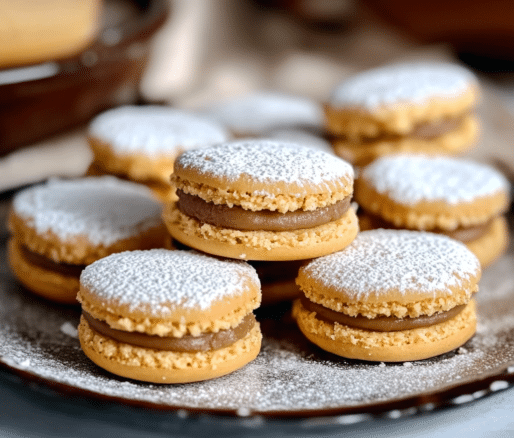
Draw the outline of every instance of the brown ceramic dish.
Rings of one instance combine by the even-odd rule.
[[[168,2],[164,0],[106,0],[102,18],[103,24],[97,40],[81,53],[73,57],[30,66],[16,67],[0,70],[0,157],[17,148],[85,122],[96,113],[112,106],[136,101],[138,97],[138,84],[148,60],[150,38],[163,24],[168,14]]]

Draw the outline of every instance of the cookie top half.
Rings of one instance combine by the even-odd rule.
[[[112,328],[128,331],[135,331],[162,336],[180,337],[186,334],[197,335],[203,332],[215,332],[237,326],[246,315],[259,306],[261,300],[260,285],[255,269],[245,262],[218,258],[191,251],[155,249],[146,251],[133,251],[114,254],[89,265],[82,273],[80,280],[81,285],[78,297],[83,309],[96,319],[107,322]]]
[[[507,209],[509,202],[509,183],[500,172],[488,165],[467,160],[447,157],[430,157],[422,155],[396,155],[378,159],[363,169],[356,184],[355,199],[364,209],[398,225],[432,228],[452,229],[461,226],[484,223]]]
[[[137,154],[150,157],[173,156],[185,150],[209,145],[225,141],[229,138],[226,129],[214,121],[197,115],[167,107],[151,105],[149,106],[122,106],[105,112],[94,118],[89,127],[89,136],[95,141],[110,149],[112,153],[120,156]]]
[[[74,180],[53,180],[21,191],[14,198],[10,218],[10,226],[15,238],[33,251],[49,257],[57,261],[81,264],[88,263],[122,248],[127,249],[140,247],[139,238],[143,239],[155,234],[163,234],[163,225],[160,217],[161,205],[153,196],[150,190],[144,186],[112,177],[91,177]]]
[[[186,152],[176,160],[171,182],[180,190],[198,196],[206,201],[218,204],[237,205],[253,211],[266,209],[283,213],[300,209],[309,211],[332,204],[352,194],[353,190],[353,168],[345,161],[325,152],[293,143],[263,139],[230,142],[215,146]]]
[[[446,119],[453,119],[466,116],[475,105],[479,95],[479,88],[477,79],[469,70],[456,64],[446,63],[430,63],[424,62],[387,65],[360,73],[342,83],[334,89],[327,104],[326,115],[330,130],[335,134],[354,136],[375,137],[382,133],[405,135],[420,125]]]
[[[323,124],[323,112],[321,104],[305,97],[263,91],[241,96],[213,106],[204,113],[228,128],[234,133],[241,136],[245,135],[256,136],[262,135],[273,128],[282,128],[303,127],[319,129]]]
[[[335,311],[344,313],[354,316],[358,314],[370,317],[381,315],[398,317],[427,315],[446,310],[468,302],[472,294],[477,290],[481,272],[479,261],[471,251],[463,244],[445,236],[424,232],[401,230],[387,230],[379,229],[360,233],[350,246],[342,251],[316,259],[300,269],[297,283],[308,299]]]
[[[455,64],[419,63],[407,63],[386,66],[366,71],[340,84],[333,92],[329,101],[331,105],[341,108],[345,107],[358,108],[367,111],[377,110],[381,107],[392,106],[400,104],[413,104],[421,105],[432,99],[448,99],[465,93],[476,86],[476,78],[469,70]]]

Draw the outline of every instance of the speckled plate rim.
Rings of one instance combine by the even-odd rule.
[[[213,416],[236,417],[260,417],[268,419],[309,419],[322,418],[325,424],[332,417],[333,423],[343,424],[364,421],[369,417],[359,419],[354,417],[363,414],[373,417],[387,417],[396,418],[409,416],[424,412],[463,405],[500,391],[505,390],[514,386],[514,363],[506,364],[481,375],[479,379],[468,379],[441,389],[409,397],[376,403],[365,404],[348,407],[319,409],[315,410],[281,411],[251,411],[231,409],[211,409],[187,407],[175,405],[165,405],[146,401],[134,400],[101,394],[85,389],[76,387],[42,377],[15,367],[6,363],[0,357],[0,367],[13,373],[23,379],[51,389],[64,395],[85,397],[107,402],[117,403],[138,408],[146,408],[162,411],[177,412],[183,415],[189,415],[208,414]]]

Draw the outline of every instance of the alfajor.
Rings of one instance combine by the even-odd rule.
[[[472,337],[476,329],[475,301],[471,298],[477,290],[481,272],[479,261],[463,244],[447,237],[425,232],[401,230],[373,230],[360,233],[352,244],[345,250],[314,260],[300,270],[297,283],[305,296],[294,302],[293,314],[301,331],[309,340],[323,349],[343,357],[371,361],[399,362],[425,359],[448,352],[462,345]]]
[[[109,110],[95,117],[89,125],[88,140],[95,158],[87,174],[94,175],[111,174],[147,185],[155,192],[159,199],[166,200],[173,198],[173,191],[169,184],[169,176],[173,170],[174,159],[185,150],[207,146],[228,140],[229,136],[227,130],[215,121],[184,111],[162,106],[148,105],[150,106],[124,106]]]
[[[326,128],[332,136],[332,143],[336,153],[353,164],[360,166],[368,164],[378,157],[395,153],[413,152],[434,155],[448,154],[453,155],[465,151],[476,142],[479,128],[478,120],[473,114],[479,95],[479,86],[476,77],[468,70],[458,65],[447,63],[431,63],[424,62],[388,65],[363,72],[345,81],[336,87],[325,107]]]
[[[353,188],[353,169],[347,162],[324,152],[292,143],[258,139],[225,143],[213,147],[184,152],[176,161],[171,183],[177,188],[178,202],[167,204],[164,209],[163,218],[172,237],[185,245],[211,254],[240,259],[278,261],[309,259],[334,252],[347,246],[355,237],[358,230],[355,212],[350,205]]]
[[[235,371],[254,359],[259,354],[262,336],[252,311],[259,306],[261,300],[259,279],[254,269],[242,261],[224,260],[191,251],[170,251],[163,248],[146,251],[132,251],[111,255],[88,266],[81,275],[78,298],[82,305],[82,315],[78,330],[80,343],[85,354],[97,365],[116,375],[148,382],[161,383],[183,383],[211,379]]]

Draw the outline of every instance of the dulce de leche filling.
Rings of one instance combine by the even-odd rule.
[[[459,241],[464,242],[469,242],[480,238],[488,233],[495,219],[492,219],[484,224],[468,227],[461,227],[451,231],[435,229],[431,230],[426,230],[433,233],[442,234]],[[370,221],[372,227],[376,228],[400,229],[398,227],[376,215],[366,212],[366,215]]]
[[[450,118],[417,125],[408,135],[411,137],[427,140],[433,139],[455,130],[460,126],[464,119],[464,117]]]
[[[170,337],[164,337],[136,332],[127,332],[111,328],[107,323],[96,319],[83,310],[82,314],[90,326],[99,333],[120,342],[146,348],[161,350],[180,352],[201,352],[217,350],[228,346],[243,338],[249,333],[256,323],[255,316],[251,313],[244,317],[240,324],[232,329],[222,330],[216,333],[206,333],[198,336],[186,335],[180,338]]]
[[[283,213],[268,210],[254,211],[246,210],[238,206],[217,205],[206,201],[197,196],[187,194],[177,189],[178,200],[177,207],[181,212],[202,222],[220,227],[248,231],[288,231],[316,227],[339,219],[349,210],[351,197],[347,197],[329,206],[310,211],[299,210]]]
[[[31,264],[39,267],[43,269],[57,273],[64,276],[73,277],[79,278],[82,271],[87,265],[76,265],[64,263],[59,263],[52,260],[42,255],[33,252],[28,249],[23,245],[19,245],[19,249],[21,254],[23,258]]]
[[[438,313],[430,316],[425,315],[414,318],[407,317],[405,318],[399,318],[392,316],[381,316],[370,319],[361,315],[353,316],[346,315],[342,313],[334,311],[311,301],[304,296],[301,299],[302,306],[308,311],[315,312],[318,319],[331,323],[337,322],[350,327],[371,331],[386,332],[400,331],[427,327],[447,321],[451,319],[460,313],[464,309],[466,305],[459,305],[447,311]]]

